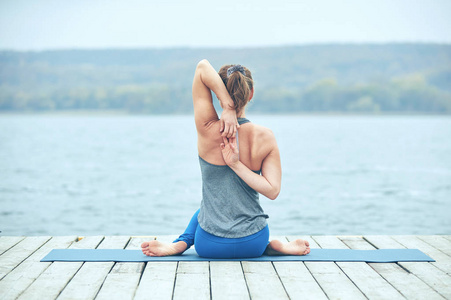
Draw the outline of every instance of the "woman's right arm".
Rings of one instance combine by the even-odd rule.
[[[216,71],[206,59],[204,59],[198,63],[193,81],[193,85],[192,89],[195,120],[198,132],[203,133],[211,122],[218,121],[218,117],[212,102],[211,90],[215,93],[220,102],[223,109],[220,122],[221,126],[220,130],[223,136],[230,137],[234,136],[238,125],[234,104],[222,80]]]

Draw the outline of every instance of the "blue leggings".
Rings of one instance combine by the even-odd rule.
[[[200,209],[195,212],[184,233],[173,242],[183,241],[188,245],[187,250],[194,244],[197,252],[199,256],[209,258],[248,258],[261,256],[264,252],[269,242],[269,228],[267,226],[258,232],[249,236],[238,238],[224,238],[213,235],[205,231],[200,227],[197,219]]]

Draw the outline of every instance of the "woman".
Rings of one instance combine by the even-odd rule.
[[[207,60],[201,60],[197,66],[192,87],[195,122],[198,134],[198,148],[203,184],[203,196],[201,207],[194,215],[184,233],[171,244],[165,244],[156,240],[142,243],[142,252],[149,256],[164,256],[181,254],[194,244],[199,255],[210,258],[242,258],[257,257],[263,254],[272,255],[304,255],[310,253],[309,242],[300,239],[287,243],[274,240],[268,243],[269,231],[266,221],[268,217],[260,206],[258,197],[260,193],[272,200],[276,199],[280,191],[281,181],[281,169],[280,156],[275,137],[269,129],[251,123],[245,116],[245,107],[252,98],[254,92],[251,72],[246,68],[239,65],[225,65],[217,73]],[[212,102],[211,90],[215,93],[220,102],[223,112],[219,120]]]

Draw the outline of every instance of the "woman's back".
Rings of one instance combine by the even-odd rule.
[[[263,161],[274,148],[275,137],[270,129],[255,124],[251,122],[248,122],[241,125],[237,132],[237,142],[239,153],[239,158],[242,163],[250,169],[256,171],[262,170]],[[224,142],[220,132],[220,126],[219,121],[211,123],[202,130],[198,130],[198,148],[199,156],[209,163],[217,165],[226,165],[219,145]]]
[[[210,139],[204,135],[198,135],[206,139],[200,143],[200,147],[205,147],[202,152],[208,156],[209,160],[202,158],[200,154],[199,160],[202,176],[202,200],[200,212],[198,218],[199,223],[202,229],[216,236],[228,238],[238,238],[251,235],[261,230],[267,225],[266,220],[269,216],[264,213],[259,201],[259,194],[238,176],[230,167],[226,165],[221,151],[219,154],[212,151],[214,148],[218,148],[218,139],[214,138],[214,131]],[[261,137],[262,133],[258,132],[261,128],[252,124],[246,118],[239,118],[238,121],[241,127],[237,136],[244,151],[239,153],[250,167],[247,167],[255,173],[259,175],[262,163],[262,159],[255,159],[260,155],[259,150],[263,140]],[[209,130],[215,130],[214,125]],[[215,135],[219,135],[217,131]]]

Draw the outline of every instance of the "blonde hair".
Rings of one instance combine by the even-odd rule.
[[[223,81],[226,88],[234,103],[234,107],[238,115],[249,101],[253,87],[253,81],[251,73],[246,67],[242,67],[242,71],[243,69],[245,74],[238,70],[233,72],[228,76],[227,72],[229,68],[236,67],[236,65],[223,65],[218,73]]]

